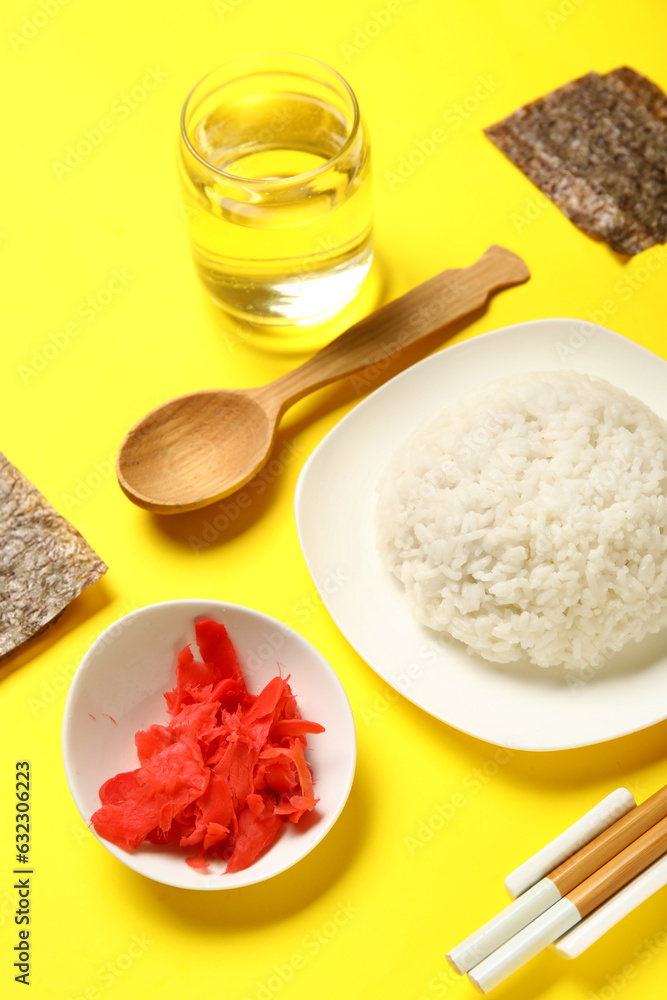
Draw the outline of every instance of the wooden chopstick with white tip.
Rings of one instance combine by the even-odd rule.
[[[620,819],[550,873],[549,877],[555,884],[562,896],[566,895],[644,833],[649,830],[667,815],[667,784]]]
[[[455,970],[462,974],[469,971],[549,908],[667,816],[667,784],[648,799],[628,812],[521,895],[517,899],[448,953],[446,957]]]
[[[526,962],[587,916],[667,852],[667,820],[666,816],[577,885],[544,912],[484,959],[467,974],[469,979],[482,993],[488,993]]]

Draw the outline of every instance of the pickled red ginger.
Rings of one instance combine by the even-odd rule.
[[[166,725],[154,724],[134,736],[140,767],[109,779],[100,787],[100,806],[90,820],[99,836],[129,851],[146,841],[196,849],[186,860],[193,868],[207,869],[211,858],[224,858],[228,874],[246,868],[272,843],[285,820],[297,823],[305,813],[312,811],[319,800],[314,795],[312,774],[304,756],[307,735],[324,731],[322,725],[302,719],[288,677],[274,676],[257,696],[249,694],[235,652],[224,625],[207,619],[195,623],[196,642],[202,660],[196,660],[189,645],[178,653],[176,687],[164,695],[171,721]]]

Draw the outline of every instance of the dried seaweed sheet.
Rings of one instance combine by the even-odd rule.
[[[107,567],[76,529],[52,507],[27,478],[0,453],[0,656],[5,655],[38,633],[59,615],[71,601],[106,572]]]
[[[523,107],[484,131],[497,147],[584,232],[604,239],[616,252],[631,255],[667,240],[667,97],[656,85],[630,68],[622,67],[604,75],[592,72]]]

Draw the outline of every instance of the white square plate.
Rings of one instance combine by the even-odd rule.
[[[498,745],[527,750],[548,751],[598,743],[648,727],[667,717],[667,630],[628,645],[597,670],[566,676],[565,670],[544,670],[525,663],[496,665],[472,653],[463,645],[415,622],[402,587],[382,566],[375,544],[376,483],[398,447],[416,426],[463,392],[511,374],[555,370],[574,370],[602,377],[642,400],[667,420],[667,363],[646,349],[605,328],[583,321],[556,318],[526,322],[492,331],[443,350],[404,371],[357,405],[323,440],[303,467],[294,499],[297,530],[309,571],[328,611],[351,645],[382,678],[420,707],[455,728]]]

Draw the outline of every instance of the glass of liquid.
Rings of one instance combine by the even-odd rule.
[[[370,147],[353,90],[336,71],[311,58],[285,53],[246,55],[209,73],[192,89],[183,106],[178,158],[186,216],[196,270],[213,300],[238,319],[271,326],[308,325],[329,319],[354,297],[373,262]]]

